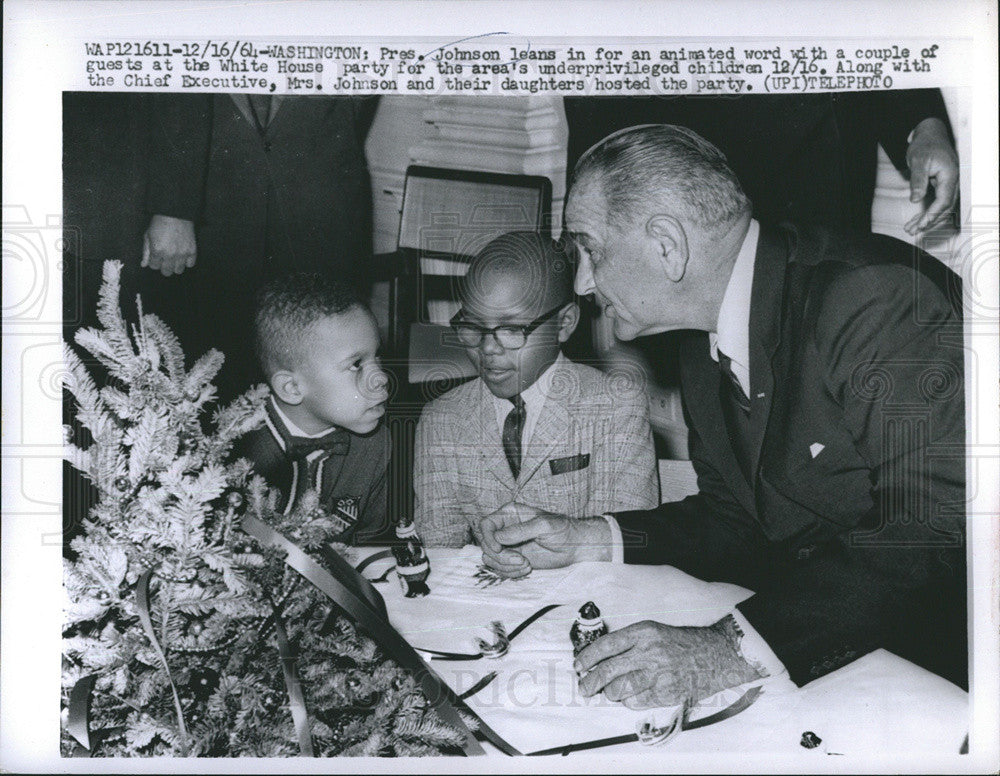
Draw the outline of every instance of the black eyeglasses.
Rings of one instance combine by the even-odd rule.
[[[489,328],[461,319],[462,310],[451,319],[451,325],[463,345],[467,347],[479,347],[487,334],[491,334],[498,345],[507,350],[515,350],[524,346],[528,337],[533,332],[543,323],[562,309],[566,302],[544,313],[526,325],[505,325]]]

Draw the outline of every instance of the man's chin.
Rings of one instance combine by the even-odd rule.
[[[641,332],[639,329],[618,317],[614,317],[613,332],[616,338],[621,341],[630,341],[640,336]]]

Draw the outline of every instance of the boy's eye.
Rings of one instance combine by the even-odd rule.
[[[362,359],[357,359],[350,365],[349,370],[354,372],[358,371],[362,368],[363,364]]]

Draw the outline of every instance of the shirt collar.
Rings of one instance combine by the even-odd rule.
[[[321,431],[314,433],[308,433],[304,431],[285,414],[272,394],[270,398],[273,408],[278,416],[285,425],[287,430],[291,436],[306,438],[317,438],[322,437],[334,430],[337,426],[331,426]]]
[[[527,413],[524,430],[523,441],[530,439],[530,431],[534,428],[534,424],[549,393],[555,374],[567,364],[568,360],[560,351],[554,362],[537,378],[535,382],[520,394],[525,404]],[[511,412],[512,406],[510,399],[500,398],[491,393],[498,421],[501,430],[507,415]]]
[[[732,360],[732,370],[748,395],[750,382],[749,367],[749,331],[753,277],[760,227],[756,219],[751,219],[727,286],[720,309],[716,331],[709,336],[711,358],[718,362],[718,350],[723,352]]]

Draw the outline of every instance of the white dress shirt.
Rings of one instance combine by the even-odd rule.
[[[752,218],[733,268],[721,305],[715,332],[709,332],[710,356],[717,362],[719,350],[731,359],[731,368],[746,395],[750,396],[749,349],[749,331],[751,296],[755,261],[759,236],[759,223]]]
[[[555,373],[566,364],[567,360],[564,355],[560,352],[553,363],[540,375],[533,384],[524,390],[520,395],[525,404],[526,414],[521,438],[522,450],[526,447],[531,438],[550,390]],[[496,397],[491,394],[494,402],[498,426],[502,437],[506,419],[513,408],[513,404],[510,399]]]
[[[308,433],[304,431],[285,414],[276,400],[271,395],[270,400],[274,409],[285,425],[288,430],[293,436],[305,438],[317,438],[322,437],[334,430],[335,426],[331,426],[325,429],[315,433]]]

